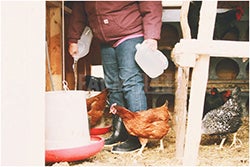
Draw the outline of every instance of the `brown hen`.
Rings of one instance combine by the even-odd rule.
[[[113,104],[110,109],[111,113],[119,115],[122,119],[125,126],[129,134],[134,135],[132,136],[137,136],[142,146],[141,147],[138,153],[141,156],[142,152],[148,141],[148,139],[160,139],[160,150],[164,150],[163,142],[163,138],[168,132],[170,128],[169,124],[168,123],[171,118],[170,111],[169,113],[168,106],[168,101],[166,100],[165,104],[160,107],[140,111],[136,112],[132,112],[124,107]]]
[[[108,89],[104,89],[102,92],[92,97],[86,99],[86,100],[88,115],[90,119],[90,127],[94,127],[95,126],[99,123],[100,123],[101,119],[103,116],[106,105],[107,97],[108,93]]]

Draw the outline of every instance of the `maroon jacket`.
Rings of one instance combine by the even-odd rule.
[[[83,2],[77,1],[79,2],[74,2],[72,9],[72,13],[69,26],[68,37],[69,42],[74,42],[75,44],[80,37],[86,25],[90,26],[95,36],[102,42],[106,42],[112,44],[121,39],[129,35],[136,34],[144,34],[144,38],[147,39],[151,38],[156,39],[160,39],[160,35],[162,22],[162,6],[161,1],[105,1],[87,1]]]

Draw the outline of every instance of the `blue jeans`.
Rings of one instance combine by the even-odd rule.
[[[128,109],[134,112],[147,109],[147,102],[144,90],[144,82],[142,72],[139,66],[136,64],[135,59],[136,47],[135,49],[136,44],[143,42],[143,37],[139,37],[137,38],[129,39],[120,44],[116,48],[110,47],[112,46],[102,44],[101,47],[102,65],[103,65],[105,85],[109,89],[110,93],[109,100],[110,104],[116,103],[119,105],[124,106]]]

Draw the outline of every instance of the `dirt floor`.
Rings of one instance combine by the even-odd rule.
[[[144,150],[142,157],[136,156],[134,155],[137,153],[114,154],[110,152],[110,148],[104,147],[101,152],[98,153],[94,156],[87,159],[75,162],[59,162],[50,165],[55,166],[178,166],[182,165],[181,160],[175,159],[175,132],[172,128],[164,139],[164,146],[165,148],[163,152],[158,152],[159,141],[155,140],[150,140]],[[243,144],[240,148],[229,148],[233,138],[233,135],[229,135],[226,141],[222,150],[217,150],[219,143],[220,145],[221,140],[218,136],[214,136],[202,135],[200,147],[199,151],[198,164],[200,166],[249,166],[249,117],[244,117],[243,120],[244,123],[238,131],[237,137],[241,140]],[[104,138],[108,137],[111,133],[110,132],[101,136]]]

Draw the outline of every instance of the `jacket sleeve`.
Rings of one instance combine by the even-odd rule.
[[[147,39],[155,39],[159,40],[160,38],[161,29],[162,23],[162,5],[161,1],[139,1],[139,9],[142,17],[143,23],[144,38]]]
[[[67,34],[68,42],[71,43],[77,43],[77,42],[80,38],[85,27],[87,23],[87,19],[86,14],[84,10],[84,2],[80,1],[77,1],[73,3],[72,8],[72,12],[69,19],[68,36]]]

